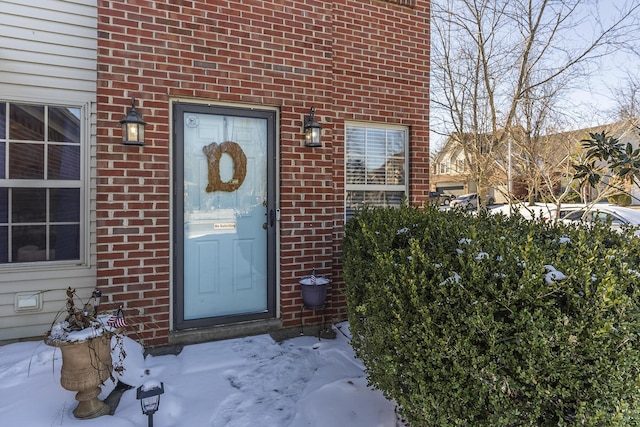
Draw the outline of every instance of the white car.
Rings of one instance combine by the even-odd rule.
[[[472,209],[477,207],[477,194],[473,193],[471,194],[466,194],[458,196],[450,202],[449,206],[452,208],[458,207],[464,209]]]
[[[583,222],[587,224],[596,221],[600,221],[605,222],[610,219],[612,229],[619,230],[626,226],[633,226],[640,225],[640,210],[609,204],[596,204],[592,205],[580,204],[562,204],[560,208],[559,217],[559,221],[566,223],[574,223]],[[490,212],[494,214],[502,214],[508,216],[515,212],[519,213],[526,219],[534,219],[546,221],[556,221],[558,205],[552,204],[537,203],[534,205],[530,205],[523,203],[518,204],[506,205],[492,209]]]
[[[496,214],[502,214],[506,216],[509,216],[515,213],[519,213],[524,218],[529,220],[533,219],[545,221],[552,219],[552,214],[553,210],[556,206],[551,204],[537,203],[533,205],[526,203],[516,203],[511,205],[507,204],[491,209],[489,213]]]
[[[477,193],[471,193],[458,196],[449,203],[450,208],[458,207],[464,209],[477,209],[478,205],[478,198]],[[492,196],[487,196],[486,201],[487,205],[492,205],[495,201]]]
[[[611,228],[615,230],[620,230],[625,227],[630,226],[636,226],[640,225],[640,210],[609,204],[597,204],[588,206],[583,204],[581,205],[562,205],[560,211],[560,221],[565,222],[577,222],[592,223],[597,221],[602,222],[611,221]]]

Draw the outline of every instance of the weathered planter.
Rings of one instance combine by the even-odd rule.
[[[77,392],[75,397],[79,404],[73,411],[75,417],[81,419],[88,419],[110,414],[110,409],[105,403],[97,398],[101,392],[100,385],[110,377],[113,368],[110,349],[111,333],[106,333],[103,335],[78,342],[61,342],[45,340],[48,345],[60,348],[62,355],[62,363],[60,384],[67,390]]]
[[[307,308],[314,309],[322,308],[324,306],[326,298],[327,286],[329,282],[329,279],[322,277],[316,277],[316,283],[313,284],[311,277],[306,277],[299,281],[302,291],[303,303]]]

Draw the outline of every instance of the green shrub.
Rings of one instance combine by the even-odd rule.
[[[631,205],[632,201],[631,195],[626,193],[619,193],[617,194],[609,197],[608,200],[611,203],[616,204],[620,206],[627,206]]]
[[[577,227],[527,221],[519,217],[492,216],[482,212],[476,216],[455,211],[443,211],[427,206],[424,211],[406,206],[399,209],[365,209],[347,223],[344,244],[344,276],[347,287],[347,302],[354,349],[365,364],[370,383],[396,402],[411,426],[627,426],[640,424],[638,392],[640,361],[638,287],[640,280],[640,241],[630,233],[614,233],[605,225],[588,230]]]

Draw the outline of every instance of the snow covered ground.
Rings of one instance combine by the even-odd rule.
[[[143,356],[142,349],[135,341],[125,338],[126,356],[122,380],[135,386],[157,382],[163,382],[165,391],[161,398],[160,407],[153,420],[155,427],[187,426],[192,427],[300,427],[304,426],[327,427],[401,427],[395,414],[395,405],[384,398],[382,393],[368,387],[362,364],[355,356],[349,342],[348,323],[337,324],[337,339],[320,339],[308,336],[298,337],[278,343],[268,335],[264,335],[185,346],[180,355]],[[5,426],[28,427],[79,426],[139,427],[147,426],[147,417],[142,414],[135,388],[125,391],[114,414],[90,420],[76,420],[71,412],[76,406],[75,393],[63,389],[60,384],[61,353],[59,349],[47,346],[42,342],[24,342],[0,346],[0,423]],[[114,389],[115,384],[109,380],[102,388],[102,400]]]

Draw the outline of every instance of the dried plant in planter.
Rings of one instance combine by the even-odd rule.
[[[65,389],[76,392],[76,399],[79,403],[73,412],[76,417],[82,419],[93,418],[108,414],[109,410],[108,405],[96,398],[100,393],[100,386],[109,378],[115,382],[112,371],[121,373],[124,369],[122,365],[126,356],[121,333],[126,324],[121,310],[114,316],[98,314],[100,292],[95,290],[89,302],[76,305],[77,296],[74,289],[68,288],[66,292],[67,297],[66,306],[67,315],[64,321],[54,324],[45,336],[45,344],[60,348],[62,353],[61,384]],[[119,348],[118,364],[113,367],[111,351]],[[115,345],[112,349],[111,342],[115,335]]]
[[[66,310],[67,314],[64,321],[56,323],[55,320],[51,328],[47,333],[45,339],[48,342],[67,342],[80,341],[103,335],[117,335],[121,334],[126,326],[123,313],[120,307],[114,315],[98,313],[100,303],[101,293],[99,290],[94,291],[90,299],[85,303],[76,304],[76,300],[79,300],[75,290],[69,287],[66,291],[67,298],[66,305]]]
[[[74,301],[75,290],[68,288],[66,292],[67,296],[67,301],[66,306],[68,314],[67,318],[65,319],[69,324],[68,328],[71,330],[81,330],[90,327],[97,322],[97,311],[98,305],[94,306],[91,301],[87,302],[81,310],[76,307]],[[95,291],[92,298],[96,298],[98,291]]]
[[[93,337],[99,336],[112,331],[106,329],[102,318],[98,316],[99,299],[101,295],[99,291],[95,291],[89,301],[81,304],[81,308],[75,304],[75,300],[77,297],[75,290],[69,287],[66,292],[67,297],[66,306],[67,315],[64,321],[52,324],[51,330],[47,332],[46,339],[47,343],[54,342],[81,341]]]

